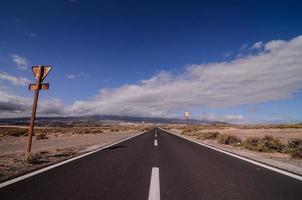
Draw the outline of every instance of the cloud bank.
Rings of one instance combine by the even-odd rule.
[[[213,108],[225,108],[234,107],[247,104],[253,104],[276,100],[288,99],[294,97],[296,93],[301,92],[302,88],[302,35],[289,41],[279,40],[274,40],[266,43],[262,42],[258,42],[253,45],[250,52],[245,52],[245,56],[226,62],[192,65],[188,67],[181,73],[176,74],[165,71],[163,71],[145,80],[141,80],[138,84],[126,85],[113,89],[101,89],[95,97],[85,101],[77,101],[66,107],[57,99],[40,104],[40,114],[59,115],[118,115],[168,117],[177,117],[186,110]],[[0,113],[11,110],[22,113],[26,110],[30,110],[27,105],[31,106],[31,100],[19,98],[2,92],[0,95]],[[200,118],[216,119],[226,121],[237,121],[245,118],[241,115],[234,115],[220,116],[208,114]],[[17,81],[9,81],[19,83]]]
[[[175,113],[191,108],[221,108],[237,106],[245,104],[253,104],[268,101],[292,98],[298,92],[302,90],[302,35],[289,41],[278,40],[274,40],[267,43],[256,43],[252,46],[260,50],[229,62],[213,63],[189,66],[182,74],[174,74],[164,71],[146,80],[142,80],[139,84],[127,85],[111,90],[102,89],[93,99],[86,101],[77,101],[66,109],[67,112],[79,115],[108,114],[151,116],[175,116]]]

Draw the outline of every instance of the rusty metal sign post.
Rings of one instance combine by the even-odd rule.
[[[29,86],[29,90],[33,90],[35,91],[33,103],[32,107],[32,111],[29,128],[28,135],[28,141],[26,151],[26,153],[28,156],[31,150],[32,139],[36,114],[37,105],[39,96],[39,91],[42,90],[48,90],[49,88],[49,84],[47,83],[41,83],[50,71],[52,67],[50,66],[33,66],[32,69],[33,72],[36,80],[36,83],[34,84],[30,84]]]
[[[189,124],[189,117],[190,113],[189,112],[185,112],[184,115],[184,116],[186,120],[186,128],[188,128]]]

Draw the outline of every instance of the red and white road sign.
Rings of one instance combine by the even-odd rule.
[[[52,67],[50,66],[33,66],[32,69],[34,75],[37,81],[38,79],[39,81],[39,76],[40,70],[43,70],[43,73],[42,73],[40,81],[43,81],[46,76],[47,76],[50,71]]]

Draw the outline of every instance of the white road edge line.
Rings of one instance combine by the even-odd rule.
[[[20,181],[28,178],[33,176],[44,172],[57,167],[73,161],[89,155],[95,153],[104,149],[115,145],[120,143],[138,136],[146,132],[141,132],[136,135],[132,136],[129,137],[111,144],[104,146],[96,150],[77,156],[61,162],[55,164],[41,169],[35,171],[28,174],[23,175],[19,177],[9,180],[0,184],[0,188],[7,186]]]
[[[271,166],[255,161],[245,157],[241,156],[225,151],[221,149],[216,148],[212,146],[198,142],[180,135],[164,130],[162,131],[164,131],[174,135],[190,141],[192,142],[208,148],[215,150],[220,152],[231,156],[245,161],[259,166],[273,171],[290,177],[298,180],[302,181],[302,176],[296,174]]]
[[[160,190],[159,173],[159,168],[157,167],[153,167],[152,169],[150,183],[149,193],[148,200],[160,200]]]
[[[156,139],[154,141],[154,146],[158,146],[158,143]]]

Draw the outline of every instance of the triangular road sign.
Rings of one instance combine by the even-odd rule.
[[[50,66],[33,66],[32,69],[34,75],[37,81],[38,79],[39,81],[39,74],[40,70],[43,70],[43,74],[41,76],[41,81],[43,81],[46,76],[47,76],[50,71],[52,67]]]

